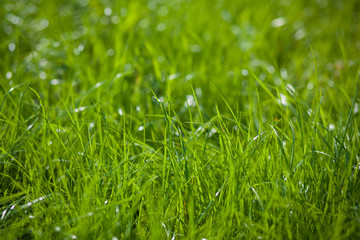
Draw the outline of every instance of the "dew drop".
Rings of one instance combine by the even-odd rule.
[[[44,72],[40,72],[39,75],[40,79],[44,80],[45,78],[46,80],[47,74]]]
[[[6,73],[6,79],[11,79],[12,75],[12,71],[11,73],[10,71]]]
[[[248,70],[247,69],[243,69],[241,72],[242,75],[244,76],[248,76]]]
[[[10,43],[8,46],[9,51],[14,52],[16,48],[16,45],[14,43]]]
[[[156,27],[156,29],[160,32],[164,31],[166,29],[166,25],[163,23],[159,23]]]
[[[273,26],[271,27],[277,28],[285,25],[286,23],[286,19],[282,17],[272,20],[271,25]]]
[[[57,79],[52,79],[50,82],[51,85],[57,85],[61,82]]]
[[[173,73],[175,74],[172,74],[168,76],[168,80],[173,80],[177,78],[178,78],[179,74],[177,73]]]
[[[104,13],[106,16],[110,16],[112,13],[112,9],[110,8],[105,8]]]

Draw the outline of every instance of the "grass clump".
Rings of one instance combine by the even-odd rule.
[[[183,1],[41,1],[5,1],[0,9],[0,31],[2,59],[0,63],[0,239],[310,239],[356,239],[360,238],[359,185],[360,155],[359,80],[360,52],[359,9],[357,0],[309,1],[208,1],[203,0]]]

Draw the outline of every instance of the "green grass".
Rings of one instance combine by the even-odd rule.
[[[273,239],[360,239],[360,96],[359,85],[360,63],[360,5],[358,0],[253,1],[189,0],[156,1],[134,0],[130,1],[82,0],[77,1],[3,0],[0,9],[0,239]]]

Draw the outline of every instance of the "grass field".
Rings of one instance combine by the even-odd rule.
[[[360,92],[359,87],[360,65],[360,2],[356,0],[257,0],[153,0],[112,1],[108,0],[49,1],[41,0],[1,0],[0,12],[0,239],[307,239],[360,239]]]

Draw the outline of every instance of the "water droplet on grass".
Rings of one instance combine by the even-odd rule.
[[[304,29],[302,28],[297,31],[296,32],[294,35],[294,38],[297,40],[299,40],[305,37],[306,33]]]
[[[116,15],[115,15],[111,17],[111,22],[114,24],[118,24],[120,21],[120,17]]]
[[[295,89],[289,82],[286,86],[286,90],[293,96],[295,95]]]
[[[138,131],[143,131],[144,130],[144,126],[139,126]]]
[[[12,71],[11,73],[10,71],[6,73],[6,79],[11,79],[12,75]]]
[[[136,111],[139,112],[140,112],[141,109],[140,106],[136,106]]]
[[[212,128],[209,133],[209,137],[210,137],[214,134],[218,132],[217,131],[215,128]]]
[[[89,0],[79,0],[79,4],[83,7],[87,6],[89,4]]]
[[[230,12],[226,10],[222,10],[221,12],[221,16],[223,20],[227,22],[231,22],[232,20],[232,16]]]
[[[194,96],[190,95],[187,95],[186,98],[185,106],[187,105],[192,107],[196,106],[196,102]]]
[[[3,220],[7,212],[7,210],[5,209],[2,214],[1,219],[2,220]]]
[[[157,31],[161,32],[165,30],[166,29],[166,25],[163,23],[159,23],[156,27]]]
[[[58,226],[56,226],[54,230],[57,232],[60,232],[61,230],[62,229]]]
[[[359,112],[359,105],[360,104],[356,103],[354,105],[353,113],[356,114]]]
[[[274,66],[270,65],[267,65],[266,67],[267,71],[271,74],[275,73],[275,69]]]
[[[118,111],[119,115],[122,116],[123,116],[123,112],[122,108],[119,108]]]
[[[11,51],[11,52],[15,51],[16,47],[15,43],[10,43],[8,46],[9,51]]]
[[[189,74],[185,76],[185,80],[188,81],[194,78],[194,75],[193,74]]]
[[[310,82],[307,84],[307,88],[310,90],[313,89],[314,85],[312,82]]]
[[[115,79],[121,78],[123,76],[122,73],[118,73],[117,75],[116,73]]]
[[[155,1],[152,1],[148,2],[147,6],[149,10],[155,10],[157,7],[157,3]]]
[[[76,112],[76,113],[84,111],[86,108],[84,107],[78,107],[80,108],[76,108],[75,107],[74,112]]]
[[[107,50],[107,56],[113,56],[115,52],[114,49],[111,48]]]
[[[288,76],[287,70],[285,68],[281,68],[283,69],[280,69],[280,74],[283,79],[286,79]]]
[[[277,28],[285,25],[286,23],[286,19],[282,17],[272,20],[271,25],[273,26],[271,27]]]
[[[50,82],[51,85],[57,85],[61,82],[57,79],[52,79]]]
[[[202,49],[200,45],[194,44],[192,45],[190,45],[190,51],[196,53],[201,52]]]
[[[196,87],[195,92],[198,96],[201,96],[202,95],[202,91],[201,88],[197,88]]]
[[[161,6],[163,7],[160,7],[158,11],[157,11],[159,16],[166,16],[168,13],[168,8],[165,6]]]
[[[22,18],[15,15],[11,13],[7,14],[6,15],[6,19],[10,22],[16,25],[21,25],[23,22]]]
[[[95,88],[97,88],[103,85],[103,82],[98,82],[97,84],[96,82]]]
[[[48,27],[49,25],[49,21],[46,19],[41,19],[39,23],[34,25],[35,32],[36,31],[41,31]]]
[[[243,69],[241,72],[242,75],[244,76],[248,76],[248,70],[247,69]]]
[[[106,16],[110,16],[112,13],[112,9],[110,8],[105,8],[104,13]]]
[[[173,80],[177,78],[178,78],[179,74],[177,73],[173,73],[175,74],[172,74],[168,76],[168,80]]]
[[[73,53],[78,56],[78,55],[82,54],[81,53],[84,49],[84,45],[82,44],[81,43],[78,47],[73,50]]]
[[[48,62],[47,59],[43,58],[41,60],[40,58],[39,64],[41,67],[45,67],[46,66]]]
[[[47,74],[44,72],[40,72],[39,75],[40,79],[44,80],[45,78],[46,80]]]
[[[280,95],[279,98],[281,98],[277,101],[280,103],[285,106],[289,105],[288,104],[287,97],[281,93],[278,95]]]

